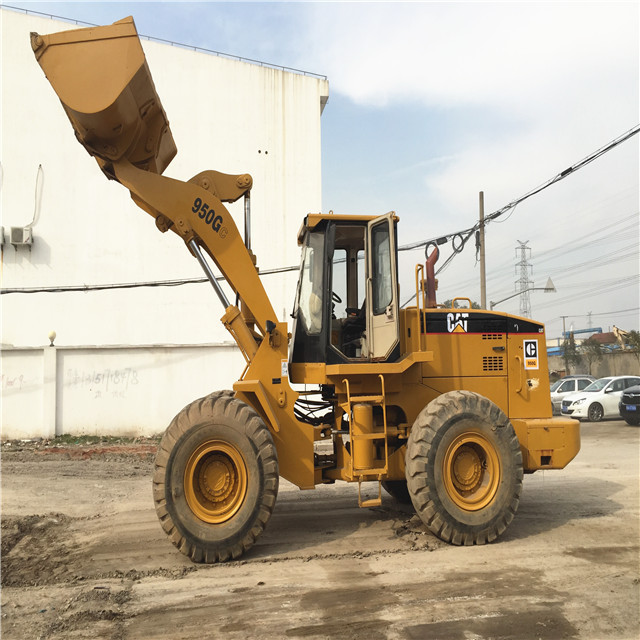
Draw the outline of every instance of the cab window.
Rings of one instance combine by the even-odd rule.
[[[303,251],[302,263],[300,276],[296,316],[300,319],[307,334],[319,334],[322,328],[323,305],[322,300],[322,294],[324,235],[317,233],[308,234],[307,243]]]
[[[391,259],[391,251],[389,231],[389,226],[386,221],[382,224],[378,225],[373,228],[371,233],[372,243],[372,275],[373,314],[378,315],[384,313],[389,305],[392,303],[393,293]]]

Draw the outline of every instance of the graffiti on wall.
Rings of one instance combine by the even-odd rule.
[[[90,393],[94,399],[111,398],[125,398],[131,386],[139,385],[138,369],[128,367],[119,369],[88,370],[68,369],[65,378],[65,383],[70,387],[85,390]]]
[[[21,390],[25,381],[25,377],[23,374],[12,376],[2,374],[1,379],[1,386],[3,390],[8,390],[12,389],[17,390]]]

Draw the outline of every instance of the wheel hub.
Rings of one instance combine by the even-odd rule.
[[[184,483],[186,500],[194,515],[205,522],[215,524],[226,522],[238,511],[246,495],[248,479],[247,469],[241,453],[231,444],[221,441],[208,441],[199,446],[191,455],[185,469]]]
[[[498,454],[494,446],[485,435],[478,431],[469,430],[456,437],[446,450],[442,465],[444,487],[449,498],[460,508],[467,511],[477,511],[489,505],[496,495],[501,480],[501,466]]]
[[[470,491],[476,486],[482,475],[482,463],[477,453],[470,447],[465,446],[460,448],[453,461],[452,478],[454,484],[460,491]]]
[[[210,461],[205,462],[200,466],[199,481],[199,486],[202,493],[210,500],[216,502],[222,501],[229,496],[233,489],[235,482],[235,475],[233,467],[226,458],[219,456],[212,456]]]

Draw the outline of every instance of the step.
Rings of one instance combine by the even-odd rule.
[[[351,395],[351,404],[357,403],[359,402],[366,403],[370,402],[376,404],[374,403],[380,404],[384,402],[386,396],[380,395]]]

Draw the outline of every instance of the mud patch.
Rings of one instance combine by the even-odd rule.
[[[637,544],[629,546],[589,547],[579,547],[565,551],[565,554],[577,558],[600,564],[615,566],[622,566],[627,567],[637,565],[638,555],[640,548]]]
[[[350,587],[310,590],[300,600],[299,609],[319,621],[315,623],[293,627],[286,630],[287,637],[347,638],[353,640],[365,639],[370,640],[387,638],[386,630],[392,623],[383,619],[378,619],[375,614],[399,602],[398,596],[385,585],[364,586],[357,582],[368,576],[371,581],[370,571],[363,575],[360,571],[343,569],[331,576],[331,584],[350,584]]]
[[[506,564],[498,570],[476,571],[452,571],[445,580],[433,581],[425,584],[415,583],[403,587],[404,597],[416,602],[422,602],[431,607],[457,601],[467,601],[467,612],[472,602],[486,603],[482,607],[488,608],[490,602],[497,600],[523,598],[534,603],[539,601],[559,603],[564,602],[565,594],[549,588],[543,570],[524,569]]]
[[[115,639],[123,636],[122,622],[125,618],[124,606],[131,598],[130,588],[118,586],[100,586],[83,590],[65,602],[54,620],[47,625],[43,637],[71,637],[75,631],[87,629],[89,624],[94,635],[99,637],[106,632],[105,637]]]
[[[373,619],[367,619],[362,621],[342,622],[329,622],[317,625],[300,626],[288,629],[285,631],[287,637],[302,638],[314,637],[317,638],[341,638],[347,640],[383,640],[387,637],[386,630],[390,625],[388,621]]]
[[[126,446],[117,446],[83,447],[74,448],[66,447],[54,447],[34,452],[34,456],[47,456],[56,455],[75,460],[88,460],[95,457],[107,459],[136,458],[148,461],[153,461],[157,451],[157,446],[153,445],[130,445]]]
[[[402,637],[409,639],[437,638],[441,640],[467,640],[471,638],[490,638],[494,640],[557,640],[577,637],[578,631],[565,617],[563,609],[568,595],[549,586],[544,570],[524,569],[511,565],[504,565],[497,571],[472,572],[458,571],[452,572],[445,580],[423,585],[414,584],[405,590],[405,603],[419,606],[427,615],[422,618],[422,623],[404,627]],[[456,613],[451,606],[457,604],[459,609]]]
[[[63,514],[53,513],[46,515],[37,515],[22,517],[3,517],[1,525],[2,533],[1,547],[2,555],[8,554],[23,538],[36,532],[43,534],[48,528],[59,526],[65,523],[69,519]]]
[[[491,640],[511,640],[515,637],[519,640],[556,640],[578,638],[578,632],[566,619],[557,605],[552,605],[550,608],[538,611],[503,612],[487,613],[471,618],[416,625],[404,628],[404,637],[410,640],[422,640],[426,638],[437,638],[441,640],[467,640],[471,638],[491,638]]]
[[[393,530],[396,537],[400,538],[409,543],[411,550],[426,550],[433,551],[439,548],[447,546],[447,544],[434,536],[427,528],[418,515],[414,515],[405,521],[399,521],[393,526]]]
[[[1,560],[2,586],[35,586],[54,583],[60,579],[62,574],[67,573],[66,564],[68,560],[69,549],[64,542],[64,532],[68,527],[71,519],[63,514],[53,513],[44,515],[35,515],[23,517],[3,517],[1,525],[2,529],[2,556]]]
[[[55,460],[64,460],[85,461],[94,459],[108,461],[128,461],[132,463],[144,462],[152,464],[155,458],[160,437],[142,437],[133,439],[119,438],[106,438],[83,436],[74,437],[68,436],[62,436],[51,440],[11,441],[2,442],[0,446],[3,462],[20,462],[25,463]]]

